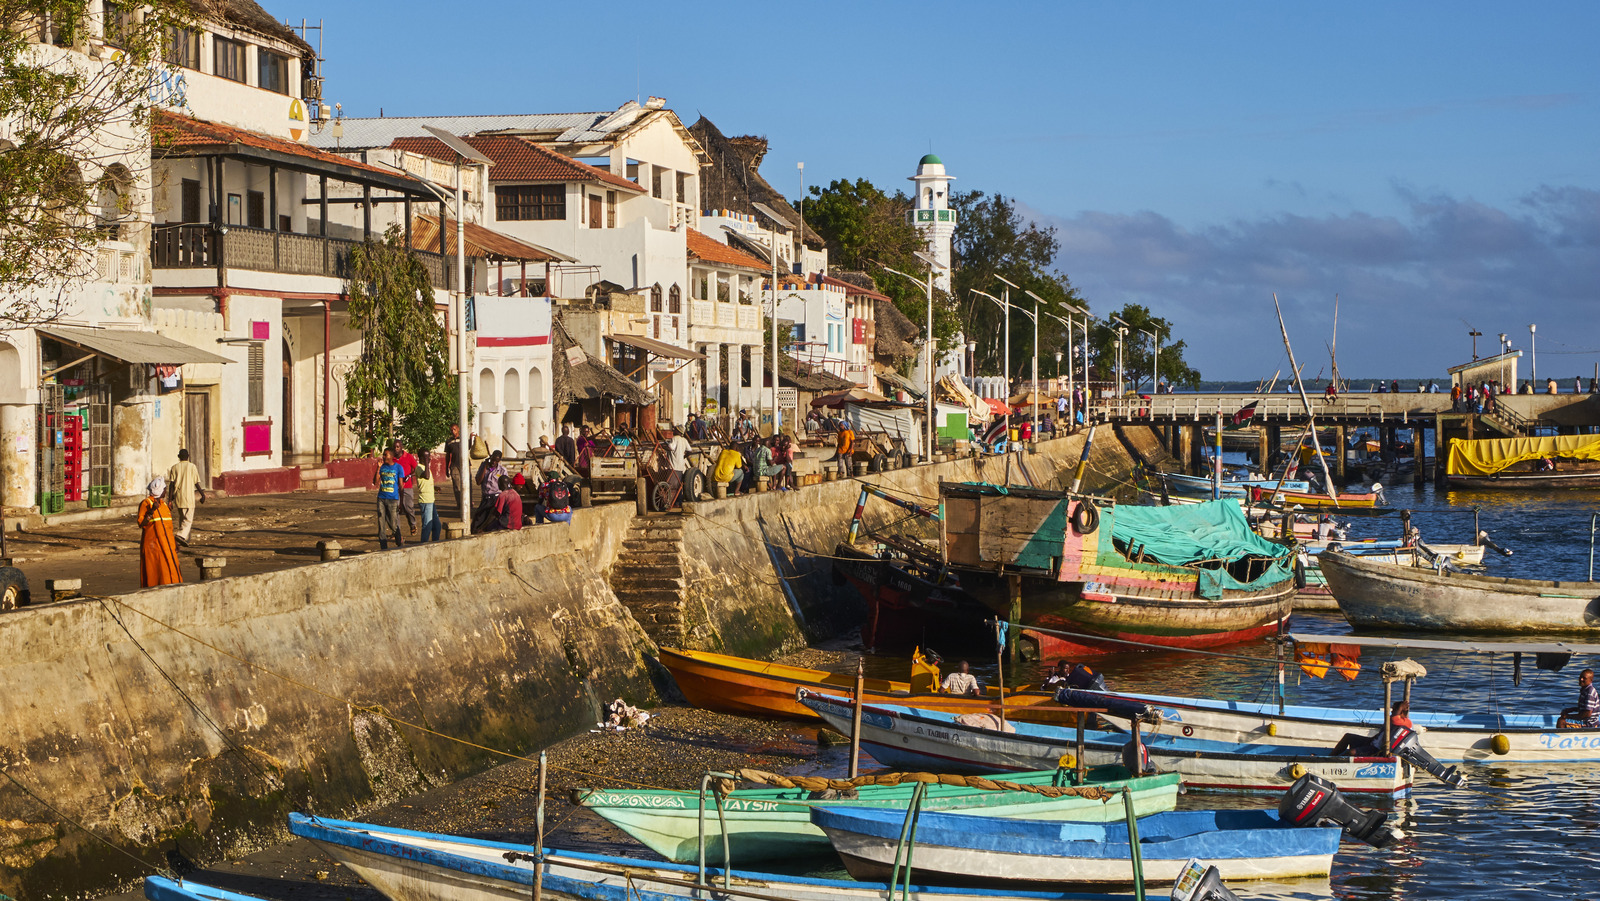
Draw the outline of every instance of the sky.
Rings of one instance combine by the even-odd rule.
[[[809,184],[864,177],[890,190],[904,186],[924,152],[938,152],[961,189],[1003,194],[1060,238],[1057,264],[1099,314],[1138,302],[1172,323],[1190,362],[1207,378],[1257,379],[1288,368],[1271,299],[1278,294],[1306,377],[1326,368],[1338,294],[1340,373],[1358,377],[1435,377],[1471,357],[1470,329],[1480,330],[1479,355],[1492,352],[1499,332],[1527,352],[1530,322],[1537,324],[1539,374],[1589,378],[1600,358],[1600,67],[1600,4],[1590,2],[1492,3],[926,3],[464,4],[444,14],[436,4],[390,0],[376,19],[370,2],[335,0],[302,6],[266,0],[266,9],[284,20],[323,19],[326,98],[354,116],[605,110],[646,95],[662,96],[688,125],[704,113],[726,134],[760,134],[771,141],[762,174],[787,195],[799,193],[801,160]]]

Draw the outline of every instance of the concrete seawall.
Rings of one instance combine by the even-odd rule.
[[[590,726],[610,698],[654,701],[652,642],[608,584],[608,571],[635,519],[631,504],[577,511],[573,522],[266,573],[24,609],[0,616],[0,672],[4,678],[0,795],[0,891],[19,898],[69,897],[150,873],[174,844],[185,855],[209,860],[279,838],[288,809],[345,815],[477,772],[503,757],[432,733],[522,755]],[[773,655],[859,623],[859,603],[834,584],[827,556],[844,533],[861,487],[849,480],[788,492],[702,503],[683,522],[685,644],[754,656]],[[935,498],[939,478],[1002,480],[1004,462],[962,460],[871,477],[892,491]],[[1048,442],[1025,463],[1037,481],[1048,484],[1077,461],[1081,438]],[[1097,443],[1087,487],[1099,491],[1126,474],[1130,461],[1123,446],[1109,435]],[[152,866],[144,869],[63,821],[67,816]]]

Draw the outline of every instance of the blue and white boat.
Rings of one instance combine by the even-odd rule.
[[[1406,797],[1411,789],[1414,771],[1410,763],[1394,757],[1333,757],[1327,747],[1316,747],[1211,741],[1169,734],[1154,734],[1143,741],[1150,762],[1158,771],[1180,773],[1186,789],[1240,792],[1282,792],[1307,772],[1324,778],[1350,794]],[[961,724],[955,715],[900,706],[865,704],[861,724],[861,747],[886,767],[967,773],[1027,771],[1049,767],[1076,756],[1076,730],[1013,722],[1005,732]],[[1084,758],[1089,767],[1121,762],[1130,737],[1124,733],[1091,731],[1085,734]],[[808,693],[800,700],[843,734],[850,734],[853,710],[851,700]]]
[[[255,896],[242,894],[187,880],[175,880],[160,876],[151,876],[145,878],[143,888],[145,897],[150,901],[263,901]]]
[[[1124,823],[1085,824],[953,815],[930,811],[918,814],[913,849],[913,877],[935,883],[1032,888],[1131,885],[1134,877],[1128,826]],[[1342,834],[1338,827],[1293,828],[1282,823],[1275,812],[1255,810],[1198,810],[1159,813],[1136,820],[1144,879],[1169,882],[1177,878],[1190,858],[1197,857],[1217,863],[1231,879],[1268,880],[1327,876]],[[890,810],[822,807],[812,810],[812,821],[827,834],[853,878],[884,879],[892,872],[904,825],[905,813]]]
[[[531,897],[536,870],[534,847],[291,814],[288,827],[294,834],[308,839],[392,901],[526,901]],[[696,885],[699,871],[696,865],[648,862],[630,858],[547,850],[540,865],[542,897],[554,901],[670,901],[685,899],[757,897],[793,901],[888,901],[902,897],[900,887],[892,891],[886,883],[794,877],[736,870],[706,869],[708,885]],[[1128,896],[964,888],[947,888],[912,885],[903,897],[910,901],[1095,901],[1128,901]]]
[[[1221,498],[1247,498],[1251,487],[1269,490],[1281,490],[1287,492],[1306,492],[1311,490],[1308,482],[1301,480],[1288,480],[1281,483],[1276,479],[1226,479],[1221,482]],[[1162,473],[1160,477],[1166,481],[1169,493],[1193,497],[1211,497],[1216,486],[1212,479],[1172,473]]]

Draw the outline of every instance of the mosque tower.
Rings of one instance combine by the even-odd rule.
[[[952,243],[958,213],[949,206],[949,183],[954,179],[947,174],[942,159],[930,152],[920,160],[916,175],[908,179],[916,184],[914,209],[908,213],[908,218],[924,237],[931,253],[944,268],[935,278],[935,284],[946,291],[950,291],[950,268],[952,261]]]

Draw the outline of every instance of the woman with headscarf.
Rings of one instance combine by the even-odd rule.
[[[148,484],[148,495],[138,508],[137,521],[142,530],[140,575],[142,588],[182,583],[172,512],[164,497],[166,486],[165,478],[157,477]]]

